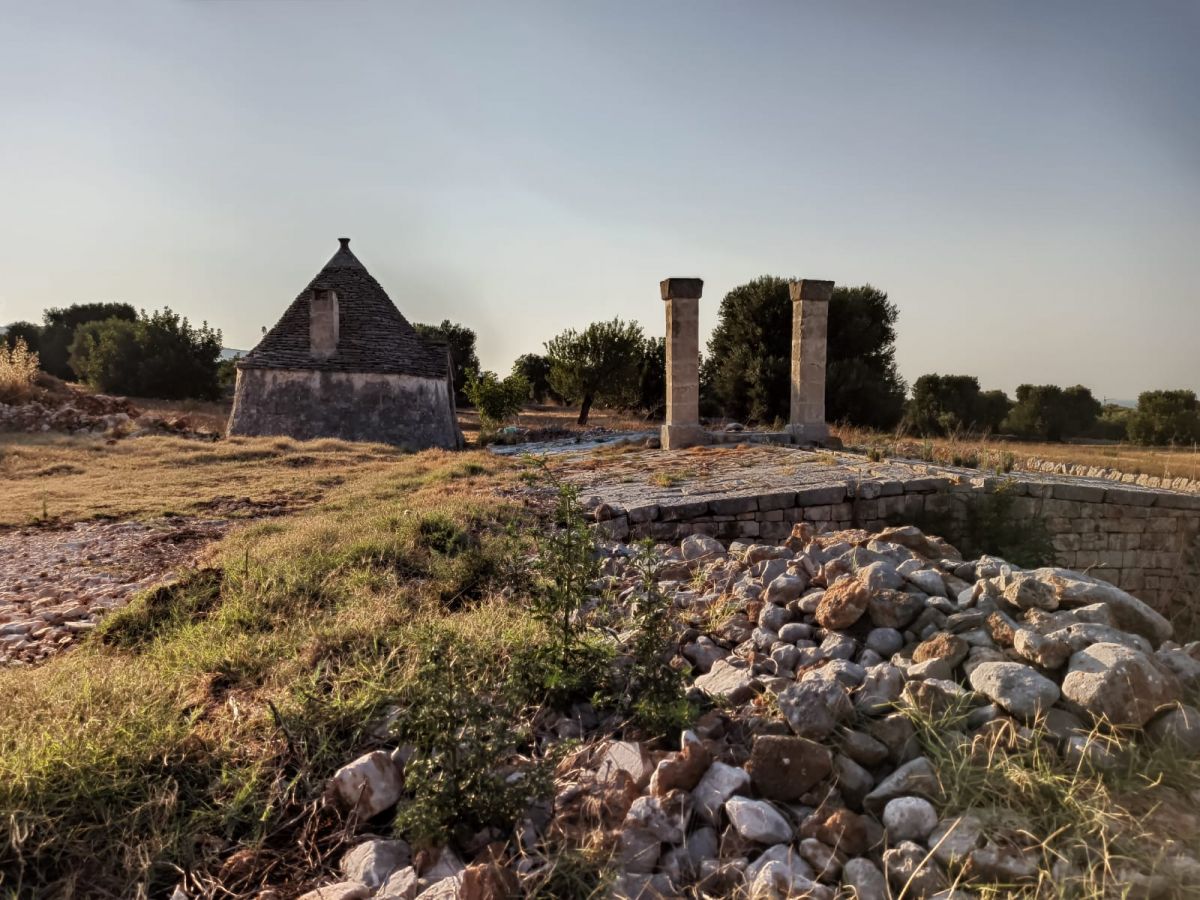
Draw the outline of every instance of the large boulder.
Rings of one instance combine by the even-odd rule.
[[[1146,604],[1116,586],[1102,580],[1061,568],[1044,568],[1033,571],[1033,575],[1052,588],[1061,606],[1068,607],[1079,607],[1102,602],[1110,607],[1113,623],[1117,628],[1139,634],[1151,641],[1156,647],[1163,641],[1172,638],[1173,628],[1169,621]]]
[[[1072,655],[1062,686],[1062,694],[1071,703],[1099,718],[1103,717],[1115,725],[1141,726],[1151,719],[1160,707],[1178,701],[1181,693],[1178,681],[1173,674],[1155,664],[1152,657],[1120,644],[1098,643]]]

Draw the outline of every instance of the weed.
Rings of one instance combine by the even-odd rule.
[[[22,401],[31,395],[35,378],[39,369],[39,355],[29,349],[24,339],[19,338],[10,346],[0,342],[0,402],[11,403]]]

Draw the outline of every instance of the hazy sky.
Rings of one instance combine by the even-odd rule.
[[[702,275],[705,338],[725,291],[761,273],[875,283],[899,305],[899,365],[908,380],[930,371],[977,374],[984,386],[1012,389],[1020,382],[1087,383],[1101,396],[1130,398],[1151,387],[1200,386],[1200,3],[1180,2],[672,2],[259,2],[255,0],[0,2],[0,322],[39,318],[43,307],[103,299],[172,308],[223,329],[226,346],[249,348],[334,251],[342,234],[411,321],[454,319],[476,328],[484,365],[502,370],[564,328],[621,315],[662,334],[661,277]]]

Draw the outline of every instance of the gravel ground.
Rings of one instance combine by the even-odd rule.
[[[32,665],[66,648],[91,629],[108,612],[122,607],[138,592],[169,577],[192,562],[201,549],[222,535],[231,523],[227,520],[172,517],[149,522],[84,522],[62,530],[30,528],[0,533],[0,665]]]

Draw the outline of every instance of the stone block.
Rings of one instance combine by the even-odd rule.
[[[802,507],[828,505],[842,502],[847,497],[847,490],[845,485],[831,485],[827,486],[805,488],[797,491],[795,499],[796,505]]]
[[[681,278],[677,277],[666,279],[660,282],[661,297],[664,301],[672,299],[700,299],[702,295],[703,280],[699,278]]]
[[[752,513],[758,510],[758,499],[755,495],[743,496],[715,498],[709,501],[709,507],[712,513],[719,515],[735,515],[743,513]]]
[[[832,518],[832,507],[828,505],[806,507],[803,511],[803,516],[805,520],[816,522],[829,522]]]
[[[904,482],[904,488],[906,493],[928,493],[947,490],[950,485],[950,480],[945,477],[926,477],[910,479]]]
[[[708,501],[702,500],[687,500],[660,504],[659,508],[660,512],[659,517],[662,521],[674,521],[697,518],[704,515],[708,511],[709,505]]]
[[[796,506],[796,492],[792,491],[785,491],[759,495],[757,499],[757,505],[758,509],[765,512],[785,509]]]
[[[760,514],[759,518],[761,522],[777,522],[782,523],[784,519],[784,511],[781,509],[774,509]]]
[[[660,508],[656,505],[649,505],[628,509],[627,514],[629,521],[634,524],[639,524],[652,521],[658,517]]]
[[[1077,483],[1055,483],[1052,490],[1052,497],[1060,500],[1077,501],[1099,503],[1104,501],[1107,488],[1103,486]]]
[[[1119,504],[1133,506],[1151,506],[1155,504],[1158,498],[1156,494],[1148,491],[1142,491],[1121,487],[1106,487],[1104,501],[1111,504]]]

